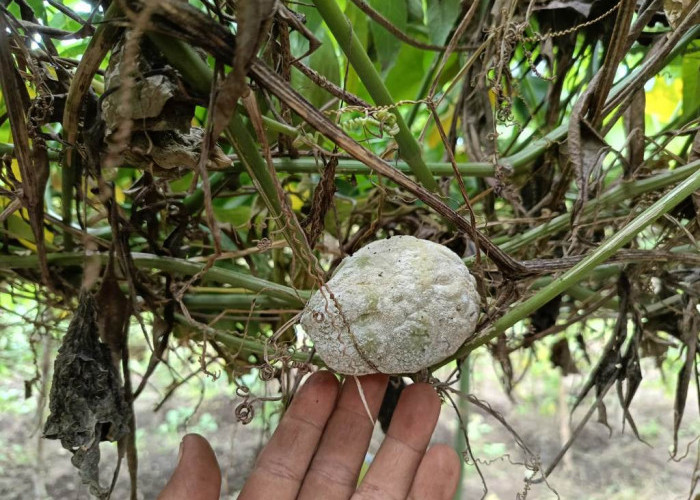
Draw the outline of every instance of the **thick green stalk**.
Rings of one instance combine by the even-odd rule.
[[[274,180],[265,161],[259,152],[258,147],[242,120],[239,114],[235,114],[232,118],[227,128],[225,129],[224,134],[233,145],[240,158],[242,163],[250,175],[258,190],[272,214],[276,219],[282,217],[282,209]],[[280,222],[280,226],[284,225]]]
[[[567,122],[557,127],[541,138],[533,141],[524,148],[508,157],[501,159],[499,163],[511,168],[516,172],[523,171],[523,168],[540,156],[554,144],[559,142],[565,139],[568,133],[569,124]]]
[[[220,311],[226,309],[231,309],[250,310],[252,304],[255,302],[255,307],[260,310],[289,308],[289,305],[276,299],[266,296],[251,294],[237,293],[208,293],[197,292],[184,295],[183,301],[189,310],[203,310],[212,309]],[[229,289],[221,289],[225,292],[228,290],[233,291]]]
[[[211,267],[201,276],[202,280],[210,280],[241,288],[277,299],[283,303],[295,307],[302,306],[309,297],[309,292],[295,290],[289,287],[239,272],[219,267]],[[134,263],[140,269],[153,269],[186,275],[194,275],[203,271],[204,265],[186,260],[143,253],[131,253]],[[38,255],[0,255],[0,268],[11,269],[25,269],[38,267]],[[51,253],[46,256],[48,264],[69,265],[79,265],[83,263],[86,257],[83,253]],[[107,262],[108,254],[98,254],[103,263]]]
[[[275,158],[273,161],[276,171],[290,173],[320,173],[321,169],[317,160],[313,158],[300,158],[296,159],[284,158]],[[458,171],[463,175],[478,177],[490,177],[494,175],[494,168],[492,164],[481,162],[469,162],[465,163],[457,163]],[[359,174],[368,175],[373,172],[369,167],[357,160],[341,159],[336,167],[336,174]],[[455,174],[451,164],[447,162],[429,162],[425,164],[433,176],[451,176]],[[395,167],[405,173],[410,172],[410,166],[402,160],[394,164]],[[234,162],[234,165],[239,164],[239,162]]]
[[[642,180],[626,181],[608,191],[601,196],[588,202],[583,209],[583,216],[592,214],[602,209],[622,202],[645,193],[658,190],[688,177],[700,168],[700,159],[687,165]],[[511,253],[544,237],[563,230],[570,224],[571,216],[568,212],[556,217],[551,220],[512,238],[499,247],[506,252]]]
[[[459,396],[457,412],[458,410],[464,428],[458,427],[455,443],[457,452],[461,454],[466,452],[467,448],[467,440],[470,414],[468,398]],[[462,363],[461,370],[461,375],[459,383],[459,390],[461,394],[469,394],[471,389],[471,370],[472,364],[468,355]],[[460,476],[458,486],[454,496],[454,500],[462,500],[464,485],[468,468],[466,459],[460,459]]]
[[[255,185],[259,194],[268,208],[273,219],[284,235],[296,258],[300,259],[302,268],[314,275],[319,269],[318,264],[307,242],[304,232],[293,214],[288,215],[283,206],[280,197],[278,182],[270,171],[266,162],[261,155],[256,144],[239,114],[235,114],[232,118],[224,133],[236,150],[238,155]]]
[[[379,73],[370,59],[361,43],[355,34],[351,24],[340,8],[335,0],[314,0],[314,3],[323,19],[376,104],[382,106],[392,106],[394,102]],[[392,113],[396,116],[399,132],[395,137],[399,147],[400,156],[409,164],[414,175],[423,186],[432,191],[437,191],[437,183],[426,166],[423,160],[420,146],[405,122],[401,114],[396,108],[392,108]]]
[[[197,188],[189,195],[184,198],[183,204],[190,214],[192,214],[204,206],[204,193],[201,186]],[[224,172],[215,172],[209,177],[211,193],[214,193],[230,179]]]
[[[558,295],[588,276],[598,266],[608,259],[649,225],[672,209],[688,196],[700,188],[700,170],[696,166],[693,173],[685,180],[645,210],[630,223],[603,243],[587,257],[563,274],[555,279],[532,297],[516,305],[500,318],[494,322],[490,328],[473,341],[462,347],[454,357],[458,358],[463,356],[497,336],[544,305]]]

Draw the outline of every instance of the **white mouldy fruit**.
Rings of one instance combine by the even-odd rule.
[[[329,281],[311,297],[301,316],[301,326],[314,342],[317,352],[330,369],[346,375],[360,375],[380,372],[389,374],[414,373],[440,362],[454,353],[474,332],[479,314],[480,299],[473,277],[458,255],[442,245],[410,236],[397,236],[371,243],[344,260]]]

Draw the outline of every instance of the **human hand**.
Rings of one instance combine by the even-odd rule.
[[[440,413],[440,400],[432,387],[426,384],[413,384],[403,391],[383,443],[359,486],[357,482],[373,430],[355,382],[349,377],[341,388],[335,376],[329,372],[319,372],[312,375],[296,395],[269,442],[259,455],[254,468],[238,498],[242,500],[274,499],[401,499],[405,498],[447,500],[453,497],[459,478],[460,463],[456,451],[445,445],[435,445],[425,452]],[[220,470],[213,451],[205,439],[197,435],[188,435],[182,440],[180,460],[170,480],[159,496],[160,500],[218,500],[221,481]],[[366,400],[375,420],[387,385],[387,375],[372,375],[359,378]]]

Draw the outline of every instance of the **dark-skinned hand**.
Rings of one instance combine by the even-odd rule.
[[[334,374],[322,371],[312,375],[298,392],[269,442],[258,456],[255,466],[238,498],[242,500],[275,499],[363,499],[425,499],[448,500],[453,497],[459,478],[460,463],[456,451],[445,445],[427,447],[440,413],[440,401],[434,389],[426,384],[414,384],[406,388],[402,393],[383,443],[359,486],[357,482],[373,429],[354,380],[348,378],[341,388]],[[221,481],[220,469],[211,446],[203,437],[191,433],[182,440],[178,465],[158,498],[162,500],[213,500],[219,498]],[[371,375],[359,378],[367,402],[375,420],[387,385],[387,375]]]

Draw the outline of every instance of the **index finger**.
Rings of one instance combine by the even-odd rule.
[[[338,392],[338,381],[332,373],[324,371],[313,374],[297,393],[269,442],[258,457],[256,464],[243,489],[239,496],[239,500],[266,498],[273,498],[282,500],[296,498],[307,469],[312,458],[329,417],[335,405]]]

